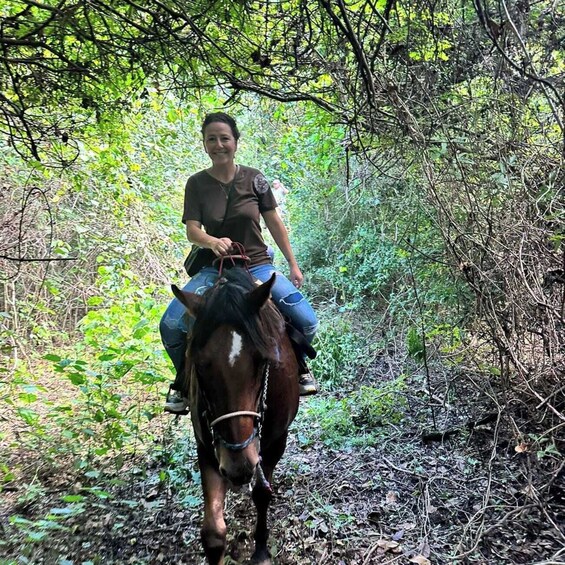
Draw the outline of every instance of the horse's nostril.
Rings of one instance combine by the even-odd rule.
[[[225,469],[221,466],[219,468],[220,475],[225,478],[227,477],[227,474]]]

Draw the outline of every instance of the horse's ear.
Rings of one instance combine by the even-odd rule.
[[[263,306],[270,296],[271,289],[275,281],[276,277],[276,273],[273,273],[269,280],[259,286],[253,290],[248,294],[247,300],[253,312],[258,312],[261,307]]]
[[[202,306],[203,300],[202,296],[187,292],[180,289],[174,284],[171,287],[172,291],[175,296],[185,307],[194,318]]]

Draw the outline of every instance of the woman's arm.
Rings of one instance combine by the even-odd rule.
[[[187,220],[186,225],[186,234],[189,241],[201,247],[210,249],[218,256],[226,255],[232,246],[232,240],[226,237],[218,238],[209,235],[203,230],[200,222],[192,220]]]
[[[304,278],[294,256],[290,243],[287,230],[276,210],[270,210],[261,214],[266,225],[275,242],[283,254],[289,265],[291,282],[299,289],[302,284]]]

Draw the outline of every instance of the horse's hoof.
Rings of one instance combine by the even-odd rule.
[[[253,555],[250,562],[250,565],[272,565],[272,561],[269,555],[266,555],[262,554],[264,555]]]

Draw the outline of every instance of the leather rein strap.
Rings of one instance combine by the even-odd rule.
[[[218,265],[218,274],[221,279],[224,266],[224,261],[232,264],[228,265],[233,267],[237,266],[236,261],[243,261],[246,269],[249,272],[248,266],[250,262],[250,258],[245,254],[245,248],[241,243],[237,242],[232,242],[232,249],[235,253],[226,255],[224,256],[218,257],[212,262],[213,266]]]

